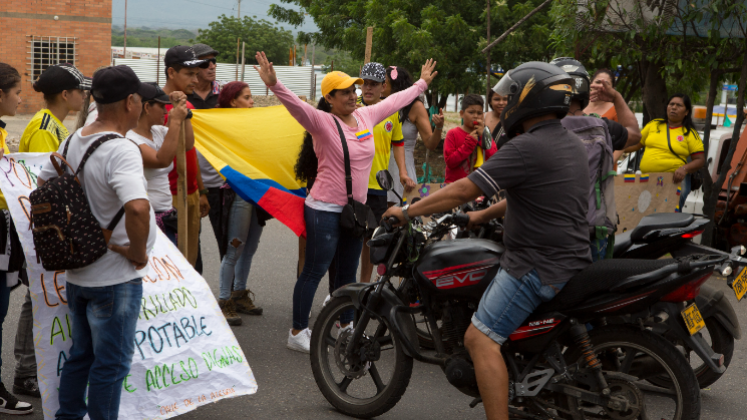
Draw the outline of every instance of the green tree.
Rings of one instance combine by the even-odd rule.
[[[249,16],[244,16],[240,21],[238,18],[221,15],[218,21],[211,22],[208,29],[200,30],[195,42],[208,44],[221,53],[217,58],[219,62],[236,63],[236,53],[237,37],[246,43],[246,62],[256,64],[254,57],[255,51],[264,51],[267,55],[268,59],[278,65],[287,65],[289,57],[289,52],[294,43],[292,32],[282,29],[263,19],[257,20]]]
[[[465,0],[458,2],[448,0],[280,0],[284,3],[300,6],[298,11],[275,4],[270,6],[269,14],[278,20],[298,26],[304,22],[307,13],[320,29],[318,33],[299,33],[299,41],[350,52],[353,59],[362,61],[365,54],[366,27],[374,26],[372,59],[386,65],[398,65],[406,67],[417,76],[421,66],[429,57],[438,61],[438,76],[430,88],[428,104],[444,106],[448,95],[457,91],[483,92],[485,84],[485,56],[479,52],[486,44],[486,0]],[[548,58],[545,42],[536,42],[546,38],[550,34],[548,12],[536,15],[505,43],[492,50],[491,57],[499,58],[496,65],[510,66],[519,62]],[[513,0],[491,1],[491,31],[495,35],[506,29],[527,12],[539,4],[540,0],[517,1]]]

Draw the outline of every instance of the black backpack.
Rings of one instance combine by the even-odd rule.
[[[49,180],[28,195],[31,206],[31,224],[37,257],[37,262],[41,261],[45,270],[52,271],[82,268],[91,264],[103,256],[107,251],[107,247],[112,231],[124,214],[124,206],[116,215],[106,229],[102,228],[92,212],[84,190],[78,178],[88,159],[100,145],[107,141],[123,137],[116,134],[107,134],[95,141],[86,151],[76,171],[66,161],[67,150],[73,135],[68,138],[62,155],[54,153],[49,157],[59,176]],[[58,159],[71,169],[72,174],[66,172],[65,168],[60,166]]]

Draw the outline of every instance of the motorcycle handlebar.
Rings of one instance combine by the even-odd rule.
[[[470,218],[468,214],[463,213],[459,213],[453,217],[453,221],[457,226],[461,227],[465,227],[469,224]]]

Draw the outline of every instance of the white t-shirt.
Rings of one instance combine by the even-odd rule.
[[[93,214],[103,227],[107,226],[125,203],[138,199],[148,199],[147,184],[143,171],[143,163],[139,148],[129,140],[123,138],[108,141],[101,145],[88,160],[79,178],[86,193]],[[142,270],[138,270],[123,256],[108,249],[106,254],[90,265],[80,269],[67,270],[67,282],[84,287],[102,287],[124,283],[148,275],[148,265]],[[67,155],[67,161],[73,168],[77,168],[85,152],[92,143],[102,136],[112,132],[102,132],[82,137],[80,128],[70,139],[71,143]],[[125,230],[126,214],[116,226],[109,243],[122,246],[129,246],[129,239]],[[155,243],[157,227],[152,207],[150,213],[149,233],[147,241],[147,251],[151,251]],[[47,162],[38,177],[47,181],[58,176],[52,164]],[[61,143],[58,152],[62,155],[67,140]]]
[[[222,186],[225,182],[225,180],[211,164],[204,157],[197,149],[197,156],[202,178],[203,184],[205,188],[217,188]]]
[[[173,161],[165,168],[144,168],[144,174],[147,181],[147,187],[148,197],[155,212],[164,212],[172,209],[172,196],[169,183],[168,175],[173,168]],[[139,145],[144,144],[157,151],[162,147],[165,137],[168,131],[168,127],[161,125],[156,125],[151,128],[151,133],[153,140],[144,137],[131,130],[127,133],[127,137]]]

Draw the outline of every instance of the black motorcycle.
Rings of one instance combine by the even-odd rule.
[[[734,339],[741,339],[741,330],[737,315],[723,292],[702,283],[679,296],[681,302],[659,302],[650,310],[654,317],[641,320],[645,325],[666,338],[680,348],[692,365],[701,388],[706,388],[718,380],[724,373],[732,360],[734,349]],[[718,250],[694,243],[693,238],[702,233],[710,221],[706,217],[682,213],[662,213],[645,216],[634,230],[616,234],[613,253],[614,258],[635,259],[660,259],[668,254],[676,258],[695,254],[728,255]],[[705,328],[696,332],[688,330],[676,315],[683,309],[694,304],[704,320]],[[719,273],[734,281],[747,276],[747,269],[736,279],[731,264],[720,268]],[[745,248],[740,246],[731,250],[730,260],[747,263],[742,257],[745,253]],[[637,322],[639,320],[628,317],[627,322]],[[711,340],[709,344],[704,334]]]
[[[627,325],[603,325],[588,332],[587,323],[599,324],[605,317],[624,316],[647,310],[667,296],[690,289],[730,260],[728,255],[694,255],[684,258],[664,260],[611,260],[596,262],[574,277],[553,300],[539,307],[501,348],[509,373],[510,412],[513,418],[538,419],[699,419],[700,395],[695,375],[683,355],[668,341],[644,328]],[[485,289],[498,271],[503,246],[485,239],[462,239],[430,243],[423,233],[409,225],[394,229],[384,221],[370,241],[372,262],[385,264],[381,280],[371,284],[350,284],[332,293],[333,298],[316,319],[311,338],[311,365],[317,384],[328,401],[342,413],[363,419],[378,416],[392,408],[405,392],[412,372],[413,359],[440,366],[451,384],[475,399],[473,406],[480,401],[472,362],[462,340]],[[420,349],[412,314],[421,314],[430,324],[436,350]],[[684,322],[698,324],[697,313],[687,309],[682,312]],[[440,222],[445,232],[451,227],[453,215]],[[404,279],[396,289],[389,280],[394,276]],[[341,317],[354,320],[350,325],[339,325]],[[440,329],[436,325],[436,319],[443,321]]]
[[[733,357],[734,341],[741,338],[741,330],[737,315],[723,292],[705,284],[698,284],[678,296],[669,296],[666,301],[658,302],[646,312],[618,318],[610,317],[603,321],[611,323],[627,323],[635,325],[643,325],[676,345],[690,362],[701,388],[707,388],[723,376]],[[660,213],[643,217],[636,229],[615,235],[613,257],[617,259],[659,259],[669,254],[674,257],[684,257],[695,254],[728,255],[719,250],[694,243],[693,238],[702,233],[710,221],[706,217],[682,213]],[[502,238],[502,225],[494,220],[488,224],[469,231],[462,230],[462,237],[485,238],[500,242]],[[706,325],[699,331],[689,330],[678,315],[685,308],[695,304]],[[434,348],[430,332],[419,323],[418,334],[420,344],[427,348]],[[745,247],[734,247],[729,260],[747,263],[742,257],[745,253]],[[725,265],[718,273],[733,278],[731,265]],[[467,223],[462,219],[455,219],[459,223]]]

